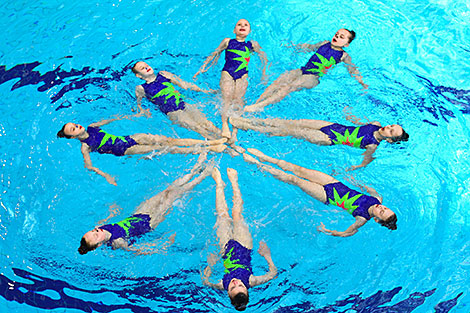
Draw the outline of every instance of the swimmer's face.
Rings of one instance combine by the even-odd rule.
[[[64,128],[64,133],[69,136],[76,137],[85,132],[85,128],[82,126],[78,124],[72,123],[67,123]]]
[[[390,217],[395,214],[392,210],[380,204],[378,205],[376,205],[373,210],[374,220],[377,222],[386,220]]]
[[[350,36],[351,36],[350,32],[345,29],[339,29],[333,37],[331,41],[332,45],[333,45],[337,47],[345,47],[349,46]]]
[[[238,294],[240,292],[247,295],[248,293],[246,286],[244,285],[242,281],[236,278],[233,278],[230,282],[228,288],[228,294],[231,298]]]
[[[391,138],[403,136],[403,128],[399,125],[393,124],[395,125],[388,125],[383,127],[378,130],[380,135],[384,137],[385,137],[388,142],[392,142]]]
[[[240,19],[236,24],[234,30],[235,35],[241,37],[247,37],[250,32],[251,32],[251,28],[250,24],[247,20],[243,19]]]
[[[135,75],[140,78],[146,77],[149,76],[154,75],[154,70],[146,63],[142,61],[138,62],[137,62],[135,66],[135,71],[137,72]]]
[[[106,236],[105,231],[99,228],[96,228],[86,233],[85,234],[83,237],[89,245],[97,245],[101,243],[106,240]]]

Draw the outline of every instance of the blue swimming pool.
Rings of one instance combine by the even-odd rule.
[[[381,146],[369,167],[350,173],[344,169],[361,161],[361,152],[345,147],[321,147],[291,138],[265,136],[251,131],[239,133],[240,146],[257,148],[270,155],[330,174],[341,180],[352,178],[375,188],[384,198],[384,204],[398,212],[398,231],[390,232],[372,221],[351,238],[330,237],[316,231],[321,222],[334,229],[346,229],[352,219],[345,213],[315,201],[299,189],[280,182],[237,157],[214,155],[223,172],[229,166],[238,169],[246,217],[255,241],[255,250],[262,239],[268,243],[279,272],[276,279],[251,291],[249,312],[470,312],[470,240],[470,214],[466,204],[470,199],[469,127],[470,123],[470,65],[470,3],[458,0],[411,1],[239,1],[227,3],[215,1],[82,1],[74,3],[51,0],[0,4],[4,38],[0,44],[0,148],[2,192],[0,196],[0,312],[224,312],[233,310],[226,295],[202,286],[200,275],[209,253],[216,251],[214,181],[206,178],[191,194],[175,202],[172,212],[156,230],[141,239],[149,243],[176,232],[176,243],[163,255],[138,256],[105,248],[81,257],[77,252],[81,236],[109,214],[116,205],[122,208],[119,217],[128,217],[142,201],[156,194],[192,167],[198,156],[162,155],[149,158],[92,155],[93,164],[117,177],[118,187],[110,185],[101,177],[85,170],[78,142],[56,139],[56,133],[68,120],[86,125],[118,114],[128,114],[135,102],[134,89],[140,82],[129,70],[136,61],[144,59],[156,69],[173,72],[189,82],[204,60],[225,37],[231,37],[234,24],[240,17],[250,20],[252,27],[251,39],[258,41],[270,60],[270,83],[285,71],[301,67],[310,57],[286,47],[291,44],[329,40],[339,27],[354,29],[358,36],[347,50],[370,86],[366,93],[341,65],[328,73],[317,88],[294,93],[278,104],[250,116],[318,119],[346,123],[342,108],[349,105],[355,115],[385,124],[401,123],[411,137],[406,144]],[[196,134],[173,124],[155,110],[151,119],[141,118],[113,123],[106,129],[117,134],[147,132],[185,138],[201,138]],[[183,92],[219,126],[220,96]],[[246,102],[253,103],[263,90],[259,58],[253,56]],[[223,61],[198,79],[198,85],[209,88],[217,88]],[[255,273],[267,271],[265,261],[255,252],[253,258]],[[221,266],[215,268],[214,279],[223,274]],[[228,185],[227,198],[232,196]]]

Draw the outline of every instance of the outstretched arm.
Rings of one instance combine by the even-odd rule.
[[[206,72],[209,68],[216,64],[220,56],[221,52],[225,50],[228,46],[228,44],[230,40],[229,38],[225,38],[217,48],[205,61],[198,72],[193,76],[193,79],[196,80],[197,76],[202,73]],[[212,63],[206,69],[206,67],[212,60]]]
[[[139,113],[136,114],[139,116],[145,115],[150,118],[151,114],[149,109],[145,110],[143,109],[141,104],[142,102],[142,100],[145,96],[145,91],[142,85],[137,85],[135,91],[137,106]],[[132,109],[133,111],[135,110],[133,109]]]
[[[377,145],[376,145],[371,144],[367,146],[366,150],[363,154],[364,157],[362,162],[361,164],[356,166],[352,166],[349,170],[354,170],[360,168],[362,168],[366,166],[374,160],[375,158],[373,155],[377,148]]]
[[[175,75],[172,73],[165,71],[161,71],[160,74],[167,78],[173,83],[178,86],[184,89],[187,89],[199,92],[210,93],[214,93],[217,91],[215,90],[205,90],[201,88],[195,84],[187,82],[183,80],[179,77]]]
[[[292,45],[296,50],[296,52],[310,52],[315,51],[321,46],[330,41],[326,40],[325,40],[314,44],[308,44],[308,43]]]
[[[341,61],[345,63],[347,67],[348,71],[352,77],[353,77],[362,85],[364,89],[368,89],[368,85],[363,82],[362,76],[359,71],[356,65],[352,63],[351,57],[345,51],[341,60]]]
[[[344,231],[340,231],[332,230],[327,229],[323,223],[317,228],[318,231],[324,233],[328,235],[343,237],[348,237],[353,235],[357,233],[359,228],[363,226],[367,221],[364,217],[356,216],[356,221]]]
[[[259,254],[264,257],[267,262],[269,267],[269,271],[264,275],[260,276],[250,276],[250,286],[256,286],[267,282],[274,278],[277,274],[277,269],[272,260],[270,250],[266,243],[262,241],[259,242],[260,247],[258,251]]]
[[[262,75],[262,80],[265,80],[266,78],[266,70],[268,62],[268,60],[266,54],[262,49],[258,42],[254,41],[252,41],[253,49],[259,56],[263,64]]]
[[[110,175],[106,173],[95,167],[93,167],[89,153],[89,147],[87,144],[83,143],[82,142],[81,151],[84,159],[85,167],[89,170],[93,171],[98,174],[104,177],[107,181],[109,183],[113,185],[117,186],[117,184],[114,178]]]
[[[218,260],[218,256],[214,254],[210,254],[208,257],[208,264],[204,270],[204,271],[201,276],[204,285],[208,286],[214,289],[224,290],[223,289],[223,285],[221,281],[215,284],[209,281],[209,279],[212,274],[212,268]]]
[[[94,127],[100,127],[104,125],[106,125],[112,122],[119,120],[125,119],[129,119],[132,117],[127,115],[125,116],[117,116],[114,118],[104,120],[90,124],[89,126]]]
[[[175,239],[175,234],[173,234],[162,244],[160,249],[155,248],[160,242],[147,243],[136,245],[129,245],[127,241],[121,238],[114,240],[112,246],[114,250],[119,248],[128,251],[132,252],[137,255],[149,255],[157,253],[165,254],[170,246],[174,243]]]

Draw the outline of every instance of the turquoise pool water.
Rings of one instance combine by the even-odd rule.
[[[117,177],[118,187],[110,186],[101,177],[85,171],[77,142],[56,139],[55,134],[65,122],[72,121],[86,125],[116,114],[129,114],[138,80],[129,72],[129,65],[143,58],[156,68],[172,71],[188,81],[224,37],[231,37],[234,24],[239,18],[247,18],[253,27],[250,38],[259,42],[271,63],[270,82],[283,72],[303,65],[310,55],[296,53],[285,45],[330,39],[340,26],[355,30],[358,36],[347,50],[370,86],[366,94],[341,65],[331,71],[314,90],[298,92],[254,117],[308,118],[344,122],[343,108],[350,105],[356,115],[386,124],[401,123],[410,135],[410,141],[400,146],[381,145],[375,161],[368,167],[353,173],[355,179],[373,187],[384,197],[384,204],[398,212],[398,231],[390,232],[371,222],[352,238],[333,238],[315,231],[321,221],[335,229],[345,229],[351,221],[347,214],[321,204],[300,191],[258,171],[239,157],[215,156],[223,170],[228,166],[238,169],[246,216],[256,244],[262,238],[268,243],[279,272],[277,279],[251,291],[249,312],[470,312],[470,258],[469,167],[469,130],[470,83],[468,79],[470,50],[470,5],[464,1],[241,1],[228,3],[211,1],[148,2],[112,1],[68,3],[49,1],[0,3],[4,38],[0,46],[0,148],[2,192],[0,196],[0,312],[224,312],[232,310],[227,296],[202,286],[199,271],[205,266],[208,253],[215,251],[214,182],[209,178],[183,199],[176,202],[173,211],[157,229],[142,239],[150,242],[176,231],[176,241],[166,255],[138,256],[105,248],[82,257],[76,252],[81,235],[108,215],[110,206],[119,205],[122,209],[120,217],[128,217],[141,202],[159,192],[193,165],[197,156],[164,155],[148,159],[92,155],[93,164]],[[240,146],[256,148],[294,163],[331,174],[342,180],[351,176],[343,169],[361,161],[360,151],[339,147],[318,147],[296,139],[269,137],[252,132],[240,132]],[[163,115],[154,112],[152,118],[117,122],[106,128],[112,133],[152,132],[165,135],[198,138],[196,134],[171,124]],[[184,92],[213,121],[220,124],[217,112],[221,97]],[[253,103],[265,88],[260,82],[260,61],[253,56],[246,102]],[[198,78],[199,85],[217,88],[222,61],[213,69]],[[254,273],[267,271],[264,260],[254,253]],[[214,277],[223,273],[219,266]]]

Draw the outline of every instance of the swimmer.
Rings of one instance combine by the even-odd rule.
[[[227,168],[228,177],[232,184],[233,196],[232,219],[229,215],[224,193],[224,189],[225,185],[217,168],[213,168],[212,176],[216,183],[216,205],[217,219],[216,224],[220,250],[224,261],[225,273],[221,281],[215,284],[210,282],[209,279],[212,273],[212,267],[217,261],[217,256],[211,255],[208,259],[209,265],[205,268],[203,276],[203,284],[219,290],[226,290],[232,304],[237,310],[241,311],[245,310],[249,299],[248,293],[248,289],[267,282],[274,278],[277,274],[277,269],[272,260],[269,247],[262,241],[260,241],[258,253],[266,259],[270,270],[263,276],[255,276],[252,274],[251,257],[251,252],[253,248],[253,240],[247,225],[243,217],[242,212],[243,201],[238,183],[238,175],[235,169]]]
[[[260,45],[255,41],[245,41],[251,30],[251,25],[246,19],[240,19],[236,24],[234,29],[235,39],[225,38],[213,53],[207,58],[198,72],[193,77],[194,80],[200,74],[205,72],[217,62],[223,50],[225,50],[225,64],[222,70],[220,82],[220,88],[222,93],[223,105],[221,114],[222,120],[222,136],[230,139],[231,137],[229,126],[227,121],[228,117],[228,113],[231,108],[237,110],[242,111],[245,104],[243,99],[247,90],[248,82],[248,64],[250,60],[250,54],[254,52],[258,53],[263,65],[263,81],[265,77],[266,66],[268,62],[266,55],[261,49]],[[236,129],[234,129],[232,142],[236,141]],[[206,67],[212,61],[208,68]]]
[[[352,63],[351,58],[343,49],[349,45],[355,37],[355,32],[345,29],[339,29],[336,33],[331,41],[323,41],[316,44],[302,44],[294,46],[306,52],[317,51],[309,60],[305,66],[300,69],[292,70],[283,74],[268,87],[262,94],[255,104],[251,105],[245,107],[245,112],[253,112],[261,110],[266,106],[280,101],[292,92],[304,89],[311,89],[315,87],[319,84],[319,78],[323,76],[330,69],[340,62],[344,62],[347,66],[349,73],[366,89],[369,87],[363,82],[362,77],[356,66]]]
[[[141,203],[133,215],[119,222],[99,226],[88,232],[82,237],[78,252],[83,255],[105,244],[109,245],[114,249],[122,249],[133,252],[137,254],[150,254],[160,252],[157,250],[148,251],[148,247],[156,245],[157,244],[146,244],[141,247],[133,244],[135,238],[153,230],[165,219],[175,201],[191,190],[198,184],[211,174],[213,168],[210,166],[204,167],[203,163],[206,158],[206,154],[201,154],[197,162],[189,173],[184,176],[177,179],[163,191],[151,198]],[[163,244],[163,249],[174,242],[174,235],[172,235],[167,243]]]
[[[295,138],[302,139],[318,145],[346,145],[367,150],[363,154],[364,158],[361,164],[356,166],[351,167],[351,170],[364,167],[373,161],[373,155],[381,141],[386,141],[390,143],[394,143],[408,140],[409,136],[400,125],[389,125],[382,127],[379,122],[373,122],[369,124],[360,122],[356,119],[351,121],[360,127],[342,125],[320,120],[309,120],[305,119],[299,120],[265,119],[251,119],[236,117],[230,117],[230,123],[239,129],[248,130],[253,130],[273,136],[291,136]]]
[[[110,175],[93,166],[91,160],[89,152],[97,152],[101,154],[111,154],[118,156],[141,154],[145,154],[156,150],[166,153],[180,153],[185,154],[192,153],[194,154],[203,152],[205,149],[216,152],[222,152],[226,147],[223,143],[227,140],[224,138],[207,141],[201,140],[172,138],[160,135],[146,134],[141,133],[128,136],[115,136],[104,131],[99,127],[121,119],[129,117],[127,116],[104,120],[90,124],[86,129],[81,125],[73,123],[66,123],[57,134],[58,138],[77,139],[81,142],[81,150],[84,160],[86,168],[104,177],[111,185],[117,185],[115,179]]]
[[[161,71],[156,75],[153,69],[145,62],[139,61],[133,66],[132,71],[137,77],[146,81],[146,83],[137,86],[135,91],[139,113],[150,116],[149,110],[143,110],[141,103],[143,98],[145,97],[159,108],[172,122],[196,132],[208,139],[217,139],[221,137],[221,131],[213,123],[209,121],[205,115],[196,108],[184,102],[181,95],[174,87],[174,84],[184,89],[207,93],[214,93],[217,91],[211,90],[204,90],[194,84],[186,82],[177,76],[167,71]]]
[[[309,169],[281,160],[267,156],[260,151],[249,147],[248,152],[258,157],[261,161],[271,163],[279,166],[282,170],[277,169],[271,166],[262,163],[250,155],[244,154],[245,161],[258,165],[263,170],[271,174],[277,179],[300,188],[309,195],[317,200],[327,204],[335,205],[345,210],[355,218],[355,222],[344,231],[328,230],[323,223],[317,229],[321,232],[330,235],[342,237],[348,237],[357,233],[359,228],[372,218],[381,225],[391,230],[397,229],[396,223],[397,219],[396,214],[388,208],[382,205],[382,197],[372,188],[365,186],[364,187],[371,196],[363,194],[352,189],[343,184],[331,176],[321,172]],[[293,174],[285,173],[290,170]]]

